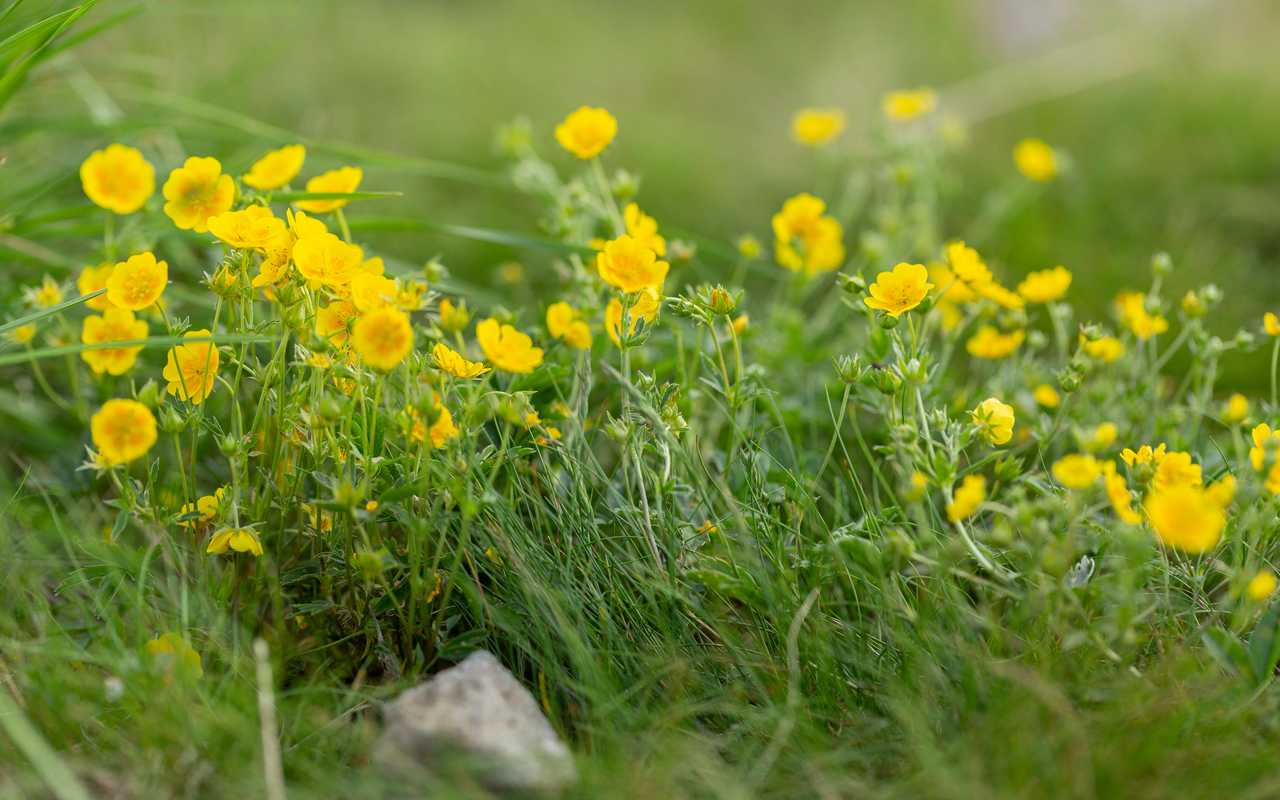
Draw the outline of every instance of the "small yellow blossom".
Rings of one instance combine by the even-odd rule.
[[[734,333],[740,335],[749,327],[749,319],[748,315],[744,313],[735,319],[732,324]]]
[[[193,520],[178,522],[181,527],[192,527],[198,524],[204,524],[216,518],[222,513],[228,487],[219,487],[213,494],[198,498],[195,504],[184,504],[180,511],[180,516],[199,511],[200,516]]]
[[[1142,522],[1143,516],[1131,507],[1133,497],[1127,488],[1126,478],[1118,474],[1115,462],[1109,460],[1103,464],[1103,470],[1105,489],[1114,509],[1121,520],[1131,525],[1137,525]]]
[[[447,333],[455,333],[464,329],[470,321],[470,316],[464,299],[456,308],[447,297],[439,301],[440,328]]]
[[[270,251],[259,267],[258,275],[253,278],[252,287],[270,287],[283,281],[288,275],[290,259],[290,249],[281,248]]]
[[[1249,456],[1254,469],[1262,471],[1268,447],[1274,452],[1280,448],[1280,433],[1274,432],[1268,424],[1264,423],[1253,428],[1251,435],[1254,446],[1250,449]]]
[[[249,173],[240,177],[244,184],[260,190],[274,190],[285,186],[297,175],[304,163],[306,151],[302,144],[285,146],[268,152],[253,164]]]
[[[929,483],[927,477],[922,473],[918,471],[914,471],[910,477],[909,488],[905,495],[904,499],[910,502],[918,502],[924,498]]]
[[[425,443],[430,439],[430,446],[437,449],[443,447],[448,440],[454,438],[458,435],[458,430],[453,421],[451,413],[443,405],[437,404],[436,408],[440,415],[436,422],[427,428],[419,417],[417,409],[412,407],[409,412],[413,422],[410,433],[410,440],[419,443]]]
[[[1246,592],[1250,599],[1257,601],[1265,600],[1275,592],[1278,582],[1275,574],[1268,570],[1263,570],[1250,580],[1246,588]]]
[[[1021,141],[1016,145],[1013,155],[1015,164],[1020,172],[1030,180],[1041,182],[1052,180],[1058,173],[1058,160],[1052,148],[1039,139],[1029,138]]]
[[[1212,548],[1218,543],[1225,525],[1225,515],[1221,506],[1211,500],[1200,486],[1183,484],[1168,490],[1155,490],[1148,495],[1143,504],[1155,534],[1163,544],[1191,553],[1200,553]]]
[[[1234,475],[1227,473],[1220,480],[1210,484],[1205,489],[1205,496],[1208,500],[1225,509],[1230,505],[1238,488],[1238,483]]]
[[[306,193],[354,193],[362,181],[363,173],[360,168],[346,166],[336,170],[331,170],[321,175],[311,178],[306,185]],[[314,213],[328,213],[342,208],[348,203],[348,199],[331,199],[327,200],[314,200],[298,201],[296,205],[304,211]]]
[[[561,301],[548,306],[546,321],[549,333],[556,338],[563,338],[566,344],[576,349],[585,350],[590,349],[593,339],[589,326],[580,319],[581,312],[572,308],[567,302]]]
[[[945,509],[948,519],[954,523],[970,517],[976,512],[979,505],[986,500],[986,481],[984,476],[978,475],[966,475],[963,480],[961,487],[954,491],[953,502],[946,505]]]
[[[966,343],[966,351],[975,357],[994,360],[1006,357],[1014,352],[1025,340],[1025,331],[1021,329],[1008,333],[1000,333],[994,326],[984,325]]]
[[[6,332],[5,336],[10,340],[18,344],[25,344],[31,341],[34,337],[37,331],[37,326],[33,323],[29,323]]]
[[[1167,332],[1168,324],[1163,316],[1150,314],[1145,307],[1146,294],[1127,290],[1117,294],[1116,301],[1123,322],[1139,339],[1146,340],[1152,336]]]
[[[163,211],[174,221],[178,228],[203,233],[207,232],[209,219],[230,210],[235,196],[235,186],[232,177],[221,173],[221,163],[215,158],[192,157],[187,159],[183,166],[172,171],[162,190],[166,203]]]
[[[141,403],[130,399],[113,399],[107,401],[91,419],[91,436],[103,459],[110,464],[125,464],[143,456],[157,441],[156,421],[150,409]]]
[[[1104,337],[1086,342],[1083,347],[1085,354],[1101,360],[1105,363],[1112,363],[1125,353],[1123,343],[1115,337]]]
[[[163,261],[157,261],[151,252],[131,256],[127,261],[116,264],[106,284],[108,291],[106,296],[111,304],[119,308],[135,311],[146,309],[158,301],[168,281],[168,264]]]
[[[85,267],[81,272],[77,280],[77,288],[82,296],[107,288],[108,281],[115,267],[114,263],[106,262],[96,267]],[[105,293],[85,302],[86,309],[101,311],[114,307]]]
[[[1115,442],[1118,436],[1118,427],[1115,423],[1105,422],[1100,424],[1088,435],[1084,438],[1083,445],[1086,449],[1095,452],[1107,449]]]
[[[39,287],[27,287],[24,291],[24,301],[30,306],[36,308],[51,308],[63,302],[66,294],[66,288],[46,274]]]
[[[542,363],[543,350],[532,346],[532,338],[508,324],[500,324],[497,319],[490,318],[478,324],[476,330],[476,336],[486,357],[498,368],[511,373],[532,373],[536,367]]]
[[[1004,308],[1014,310],[1023,308],[1027,301],[1020,295],[993,281],[975,287],[975,291],[982,297],[992,301]]]
[[[1166,445],[1162,443],[1153,449],[1150,445],[1142,445],[1136,452],[1128,448],[1122,450],[1121,457],[1130,467],[1149,463],[1157,466],[1164,458],[1166,454]]]
[[[223,529],[212,536],[205,552],[213,554],[225,554],[229,548],[236,552],[246,552],[256,556],[261,556],[263,552],[262,544],[256,532],[251,528],[238,528],[234,529]]]
[[[1047,384],[1040,384],[1034,390],[1034,396],[1036,401],[1042,406],[1050,409],[1057,408],[1060,403],[1060,396],[1057,390],[1053,387]]]
[[[806,193],[802,193],[785,201],[782,210],[772,218],[772,226],[775,236],[775,258],[780,265],[794,271],[812,274],[838,268],[845,260],[842,227],[834,217],[824,214],[826,207],[825,202]]]
[[[216,389],[216,375],[220,362],[220,355],[215,345],[207,339],[212,335],[208,329],[186,332],[184,339],[203,338],[207,340],[175,346],[169,350],[163,376],[168,382],[167,392],[189,402],[200,404]]]
[[[1223,421],[1229,424],[1237,424],[1243,421],[1247,416],[1249,412],[1249,403],[1246,397],[1238,392],[1230,396],[1223,410],[1222,415]]]
[[[656,255],[660,257],[666,255],[666,243],[664,237],[658,234],[658,226],[655,219],[643,213],[634,202],[627,205],[624,209],[624,218],[626,233],[642,246],[653,250]]]
[[[327,306],[317,310],[316,321],[317,333],[334,344],[341,346],[347,342],[349,327],[359,315],[351,302],[344,300],[330,302]]]
[[[967,287],[971,289],[977,289],[991,283],[993,279],[991,272],[982,261],[976,250],[966,246],[965,241],[954,241],[947,244],[944,253],[945,259],[953,274]],[[962,296],[955,299],[960,302],[965,302],[966,298]]]
[[[471,362],[442,343],[437,343],[432,350],[435,363],[438,368],[458,378],[469,379],[478,377],[491,370],[481,363]]]
[[[868,289],[869,297],[864,298],[864,303],[870,308],[884,311],[889,316],[896,317],[920,304],[933,286],[928,280],[928,271],[922,264],[898,263],[891,272],[880,272],[875,282]]]
[[[1193,463],[1191,453],[1174,451],[1165,454],[1159,460],[1153,480],[1153,486],[1156,490],[1168,492],[1182,486],[1197,486],[1202,484],[1201,465]]]
[[[754,260],[759,257],[762,251],[762,243],[753,235],[748,233],[739,237],[736,242],[736,247],[739,255],[748,260]]]
[[[186,674],[193,678],[200,678],[203,674],[200,655],[181,635],[175,632],[170,632],[145,643],[144,651],[169,672],[176,666]]]
[[[709,518],[697,528],[697,533],[703,533],[712,534],[718,532],[718,526],[713,523]]]
[[[935,287],[935,296],[941,301],[957,304],[975,302],[979,296],[950,268],[938,262],[931,262],[928,266],[929,279]]]
[[[1017,287],[1017,291],[1027,302],[1036,303],[1047,303],[1058,299],[1065,295],[1072,282],[1073,274],[1060,265],[1051,269],[1028,273],[1026,277]]]
[[[1275,314],[1271,312],[1267,312],[1264,316],[1264,329],[1267,334],[1275,337],[1280,335],[1280,318]]]
[[[1082,490],[1091,487],[1102,472],[1102,466],[1092,455],[1084,454],[1069,454],[1055,462],[1052,466],[1052,473],[1059,483],[1069,489]]]
[[[251,249],[261,251],[278,249],[286,243],[288,235],[286,229],[285,221],[275,217],[269,208],[264,206],[252,205],[240,211],[228,211],[207,220],[208,231],[229,246],[238,249]]]
[[[295,212],[291,209],[286,209],[289,230],[295,241],[321,235],[329,232],[325,223],[317,218],[310,217],[303,211]]]
[[[1015,419],[1014,411],[1012,407],[1003,403],[998,398],[992,397],[985,400],[973,411],[969,412],[977,429],[980,438],[988,444],[1002,445],[1008,442],[1012,437],[1012,430]]]
[[[96,205],[122,215],[138,211],[155,191],[155,175],[153,166],[145,160],[139,150],[114,142],[104,150],[93,152],[80,166],[80,176],[85,193]]]
[[[932,111],[937,105],[937,94],[930,88],[922,87],[914,90],[900,90],[891,92],[884,95],[881,102],[881,108],[886,117],[894,121],[907,121]]]
[[[662,285],[669,270],[669,262],[658,260],[655,252],[625,234],[606,244],[603,251],[597,254],[597,270],[604,281],[627,294]]]
[[[640,294],[628,312],[631,318],[630,333],[634,333],[641,320],[651,322],[657,317],[661,304],[661,296],[658,289],[652,288],[646,290]],[[620,334],[623,311],[622,303],[616,298],[612,298],[606,308],[605,313],[605,326],[606,332],[610,339],[616,346],[620,346]]]
[[[351,333],[351,345],[369,367],[382,372],[389,372],[401,363],[413,349],[414,334],[408,315],[393,307],[385,307],[373,311],[361,317],[354,326]]]
[[[89,316],[83,321],[82,342],[86,344],[143,340],[148,337],[149,327],[145,321],[136,320],[133,311],[120,308],[109,308],[100,316]],[[143,349],[144,345],[125,347],[88,349],[81,352],[82,359],[98,374],[122,375],[134,366],[138,354]]]
[[[1194,290],[1189,290],[1182,299],[1180,304],[1183,311],[1188,317],[1200,317],[1204,315],[1205,310],[1200,298]]]
[[[597,155],[607,147],[618,133],[617,119],[604,109],[583,106],[569,114],[563,122],[556,126],[554,133],[556,139],[562,147],[580,159],[589,159]]]
[[[791,122],[791,136],[795,142],[810,147],[822,147],[833,141],[842,133],[846,126],[845,112],[838,108],[804,108],[795,113]]]
[[[348,286],[360,272],[364,254],[360,248],[346,243],[333,234],[325,233],[301,239],[293,246],[293,258],[298,271],[307,279],[312,290],[325,286],[331,289]]]

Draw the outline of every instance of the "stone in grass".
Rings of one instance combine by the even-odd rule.
[[[422,685],[406,691],[385,708],[386,729],[380,752],[383,763],[400,774],[416,763],[441,776],[468,775],[491,791],[528,791],[557,792],[578,780],[570,753],[531,694],[490,652],[476,651],[454,667],[441,672]]]

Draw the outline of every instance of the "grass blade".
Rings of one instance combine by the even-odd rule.
[[[7,691],[0,690],[0,726],[31,764],[53,793],[60,800],[90,800],[88,792],[38,730],[16,706]]]
[[[286,192],[271,195],[271,202],[290,202],[312,200],[335,200],[342,199],[349,200],[372,199],[403,196],[403,192],[352,192],[348,193],[332,192]]]
[[[520,248],[528,248],[586,255],[594,255],[595,251],[591,248],[513,232],[406,219],[375,218],[350,221],[350,229],[365,231],[410,231],[435,233]]]
[[[218,345],[240,343],[273,343],[278,340],[271,336],[247,334],[228,334],[222,335],[195,337],[169,336],[151,337],[139,340],[66,345],[32,350],[0,356],[0,366],[5,366],[78,353],[88,350],[143,346],[150,347],[212,342]]]
[[[16,320],[0,325],[0,334],[7,332],[39,320],[80,304],[105,293],[107,289],[103,288],[89,294],[78,297],[36,312]]]

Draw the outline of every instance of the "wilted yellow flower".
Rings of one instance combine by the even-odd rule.
[[[651,288],[642,292],[628,311],[631,320],[629,333],[634,333],[641,320],[651,322],[657,317],[661,304],[661,296],[658,288]],[[612,298],[606,308],[605,313],[605,326],[606,332],[610,339],[616,346],[620,346],[620,333],[623,311],[623,306],[617,298]]]
[[[270,151],[253,164],[249,173],[240,177],[246,185],[262,190],[273,190],[278,189],[289,183],[299,172],[305,160],[306,153],[304,145],[288,145]]]
[[[617,121],[606,109],[583,106],[569,114],[563,122],[556,126],[553,134],[562,147],[580,159],[589,159],[599,154],[615,137],[618,129]]]
[[[252,249],[262,251],[277,249],[286,244],[288,236],[284,220],[276,218],[269,207],[254,205],[239,211],[228,211],[210,219],[207,222],[209,232],[229,246],[238,249]]]
[[[1034,303],[1047,303],[1061,298],[1067,291],[1072,281],[1072,273],[1060,265],[1052,269],[1032,272],[1018,285],[1017,291],[1026,301]]]
[[[1154,531],[1162,543],[1189,553],[1201,553],[1217,545],[1225,525],[1225,515],[1222,507],[1208,498],[1204,489],[1195,485],[1181,485],[1168,490],[1155,490],[1149,494],[1143,504]]]
[[[220,354],[213,342],[207,340],[211,335],[209,329],[186,332],[184,339],[205,337],[206,341],[179,345],[169,349],[166,365],[162,373],[165,380],[169,381],[167,389],[170,395],[198,404],[204,401],[216,387],[216,375],[220,362]]]
[[[560,301],[549,306],[547,310],[546,319],[548,330],[554,338],[563,338],[566,344],[573,348],[583,350],[590,349],[593,338],[589,327],[581,318],[581,312],[574,309],[566,302]]]
[[[353,320],[358,317],[358,313],[351,302],[343,300],[330,302],[327,306],[317,310],[317,333],[324,338],[339,346],[345,344],[348,339],[348,329]]]
[[[35,308],[50,308],[63,302],[67,291],[60,283],[45,274],[39,287],[25,287],[24,292],[24,302],[28,305]]]
[[[198,511],[201,515],[193,520],[178,522],[181,527],[192,527],[196,524],[204,524],[219,516],[223,510],[222,506],[225,500],[228,487],[219,487],[213,494],[198,498],[195,504],[184,504],[180,511],[180,515],[184,515]]]
[[[358,188],[364,175],[360,168],[346,166],[336,170],[331,170],[321,175],[311,178],[306,185],[306,192],[315,193],[354,193]],[[304,211],[315,213],[326,213],[335,211],[345,206],[349,201],[345,199],[331,199],[329,200],[313,200],[299,201],[295,204]]]
[[[802,193],[785,201],[781,211],[772,217],[772,226],[775,236],[775,258],[780,265],[792,270],[813,273],[831,270],[840,266],[845,258],[842,227],[835,218],[824,214],[826,207],[825,202],[806,193]]]
[[[896,121],[906,121],[931,111],[937,106],[937,94],[930,88],[922,87],[914,90],[902,90],[890,92],[883,96],[881,103],[883,113],[890,119]]]
[[[1083,348],[1085,353],[1090,356],[1101,360],[1105,363],[1111,363],[1118,359],[1124,352],[1123,342],[1114,337],[1105,337],[1086,342]]]
[[[362,314],[381,308],[392,306],[398,294],[398,288],[394,280],[361,269],[355,275],[350,284],[351,290],[349,299]]]
[[[963,285],[971,289],[976,289],[992,282],[993,278],[990,271],[983,262],[975,249],[967,247],[964,241],[953,241],[946,245],[944,255],[950,269]],[[957,301],[964,302],[963,297],[956,297]]]
[[[1150,314],[1145,307],[1146,294],[1127,290],[1119,293],[1116,298],[1116,303],[1119,309],[1122,321],[1139,338],[1145,341],[1155,334],[1161,334],[1168,330],[1168,324],[1163,316]]]
[[[229,548],[237,552],[246,552],[259,557],[263,554],[263,548],[257,533],[251,528],[237,528],[235,529],[224,529],[218,532],[210,539],[206,552],[214,554],[225,554]]]
[[[86,344],[142,340],[148,337],[149,327],[145,321],[136,320],[133,311],[119,308],[109,308],[100,316],[89,316],[83,321],[82,342]],[[122,375],[134,366],[138,354],[145,345],[137,345],[128,347],[88,349],[81,352],[82,359],[98,374]]]
[[[119,308],[135,311],[146,309],[158,301],[168,281],[167,275],[168,265],[163,261],[157,261],[151,252],[131,256],[127,261],[116,264],[107,282],[108,291],[106,296],[111,304]]]
[[[437,343],[434,347],[432,353],[437,367],[442,370],[458,378],[469,379],[478,377],[491,370],[481,363],[471,362],[442,343]]]
[[[1185,452],[1172,451],[1165,454],[1159,460],[1153,480],[1153,486],[1156,490],[1168,492],[1182,486],[1197,486],[1202,484],[1201,465],[1193,463],[1191,455]]]
[[[1223,410],[1222,415],[1224,422],[1231,424],[1237,424],[1243,421],[1249,413],[1249,403],[1246,397],[1240,393],[1236,393],[1231,395]]]
[[[984,325],[966,343],[966,351],[975,357],[993,360],[1006,357],[1014,352],[1025,340],[1025,331],[1021,329],[1008,333],[1000,333],[994,326]]]
[[[985,477],[980,475],[966,475],[963,480],[961,487],[954,491],[953,502],[946,505],[945,509],[948,519],[953,523],[971,517],[976,511],[979,505],[986,500]]]
[[[1034,395],[1035,399],[1040,405],[1050,409],[1057,408],[1060,403],[1060,396],[1055,388],[1047,384],[1040,384],[1034,390]]]
[[[791,124],[791,136],[797,143],[811,147],[822,147],[835,139],[845,130],[846,122],[844,111],[837,108],[803,108],[794,114]]]
[[[463,299],[456,308],[447,297],[439,301],[440,328],[444,331],[450,333],[455,333],[464,329],[470,320],[470,315]]]
[[[1013,157],[1018,170],[1026,177],[1034,181],[1048,181],[1053,179],[1058,171],[1057,157],[1052,149],[1045,143],[1038,139],[1030,138],[1019,141],[1014,150]]]
[[[627,293],[639,292],[645,289],[662,285],[669,270],[669,262],[658,260],[655,252],[625,234],[605,244],[604,251],[597,254],[597,269],[601,278],[607,283]]]
[[[922,264],[898,263],[891,272],[880,272],[875,282],[868,289],[869,297],[864,298],[864,303],[870,308],[884,311],[888,315],[894,317],[919,305],[933,286],[928,280],[928,272]]]
[[[157,441],[156,422],[151,410],[141,403],[130,399],[113,399],[107,401],[91,419],[91,437],[103,459],[110,464],[125,464],[143,456]]]
[[[388,372],[400,364],[413,348],[414,334],[408,315],[393,307],[384,307],[364,315],[355,324],[351,333],[351,345],[369,367],[382,372]]]
[[[96,205],[122,215],[132,213],[140,209],[155,191],[154,168],[136,149],[114,142],[104,150],[94,151],[80,166],[80,176],[85,193]]]
[[[1264,329],[1266,333],[1274,337],[1280,335],[1280,319],[1273,312],[1267,312],[1264,316]]]
[[[316,290],[322,285],[333,289],[347,286],[361,271],[363,252],[360,248],[346,243],[333,234],[325,233],[301,239],[293,246],[293,259],[298,270],[308,281],[311,289]]]
[[[168,670],[175,666],[179,667],[186,674],[198,679],[203,675],[200,656],[182,636],[175,632],[170,632],[145,643],[144,651]]]
[[[476,336],[486,357],[498,368],[508,372],[529,374],[543,361],[543,350],[532,346],[532,338],[508,324],[500,324],[497,319],[490,318],[477,325]]]
[[[1131,525],[1137,525],[1142,522],[1143,516],[1131,507],[1132,496],[1127,487],[1127,483],[1124,477],[1118,474],[1115,462],[1110,460],[1103,464],[1103,470],[1105,489],[1114,509],[1121,520]]]
[[[95,267],[85,267],[81,272],[77,280],[77,287],[82,297],[107,287],[108,281],[115,267],[114,263],[107,262]],[[103,294],[85,302],[85,306],[92,310],[102,311],[113,306],[107,295]]]
[[[1246,588],[1247,595],[1254,601],[1262,601],[1274,593],[1277,587],[1277,577],[1269,570],[1263,570],[1250,580]]]
[[[1084,454],[1069,454],[1055,462],[1052,466],[1052,473],[1059,483],[1069,489],[1082,490],[1091,487],[1102,472],[1102,466],[1092,455]]]
[[[631,236],[637,243],[654,251],[657,256],[664,256],[666,252],[666,246],[665,239],[659,234],[656,220],[642,212],[634,202],[627,205],[624,210],[624,220],[627,235]]]
[[[230,210],[235,197],[235,185],[231,176],[222,174],[220,162],[214,158],[191,157],[187,159],[183,166],[172,171],[162,190],[166,203],[163,210],[180,229],[193,230],[197,233],[207,233],[209,219]]]
[[[1012,407],[1003,403],[998,398],[992,397],[985,400],[973,411],[969,412],[977,429],[979,437],[989,444],[1002,445],[1008,442],[1012,437],[1012,430],[1015,419],[1014,411]]]

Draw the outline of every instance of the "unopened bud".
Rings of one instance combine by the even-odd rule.
[[[866,374],[872,384],[883,393],[887,395],[895,394],[901,389],[902,380],[892,369],[873,364]]]
[[[164,402],[164,394],[160,392],[158,385],[153,379],[149,379],[137,393],[136,400],[154,411]]]
[[[185,418],[171,405],[160,406],[158,423],[162,431],[169,434],[176,434],[181,432],[185,429],[187,422]]]
[[[221,453],[226,456],[231,457],[239,454],[241,450],[241,444],[238,439],[231,435],[225,435],[219,439],[218,443]]]
[[[718,315],[730,315],[736,308],[737,304],[737,300],[733,297],[721,286],[717,286],[710,291],[708,304],[713,312]]]
[[[850,384],[860,379],[862,375],[863,371],[860,361],[860,356],[854,355],[853,357],[847,356],[838,356],[831,358],[838,376],[843,383]]]
[[[859,294],[865,291],[867,284],[861,273],[851,275],[844,273],[839,273],[836,279],[843,290],[851,294]]]
[[[1023,469],[1023,465],[1022,460],[1011,456],[1004,456],[996,461],[994,468],[995,478],[1002,483],[1011,483],[1017,480],[1022,473]]]
[[[1162,277],[1169,275],[1173,270],[1173,263],[1171,257],[1165,252],[1158,252],[1152,257],[1151,266],[1153,276]]]
[[[308,328],[308,319],[307,310],[304,304],[299,303],[295,305],[284,307],[282,315],[285,322],[291,329],[300,331]]]
[[[1068,368],[1061,371],[1058,375],[1059,386],[1064,392],[1069,393],[1076,391],[1081,385],[1083,378],[1083,372],[1081,371]]]
[[[876,321],[880,328],[887,330],[895,328],[900,324],[900,317],[891,315],[886,312],[882,312],[877,318]]]

